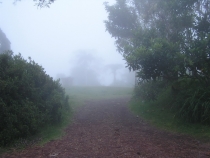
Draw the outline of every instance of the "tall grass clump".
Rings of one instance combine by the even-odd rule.
[[[60,123],[62,119],[64,111],[70,110],[69,106],[68,97],[58,81],[54,81],[53,78],[46,74],[46,73],[42,67],[29,58],[29,61],[23,59],[21,55],[15,55],[11,52],[7,52],[0,55],[0,121],[0,146],[7,146],[14,142],[15,140],[28,137],[38,133],[40,129],[46,125]]]
[[[174,84],[175,88],[175,91],[174,96],[176,99],[174,104],[174,108],[177,109],[177,112],[179,116],[183,118],[187,121],[189,122],[196,123],[209,124],[210,122],[210,87],[206,86],[204,85],[206,84],[201,84],[198,80],[188,79],[183,79],[179,81],[178,81]]]
[[[155,91],[160,93],[155,93],[155,99],[147,98],[141,96],[138,94],[146,94],[151,90],[148,88],[152,86],[147,83],[144,83],[140,85],[135,89],[134,98],[131,100],[130,105],[131,110],[157,127],[162,129],[171,131],[190,135],[195,137],[204,139],[209,141],[210,137],[210,107],[209,100],[210,92],[208,87],[201,86],[201,84],[196,80],[189,79],[178,80],[172,83],[165,84],[162,88],[158,86],[159,88],[155,90]],[[154,95],[154,90],[151,91]],[[135,93],[140,91],[142,93]],[[143,91],[146,89],[148,91]],[[143,89],[140,88],[143,86]]]
[[[210,123],[210,87],[206,86],[198,80],[190,78],[183,78],[171,83],[164,83],[164,81],[151,81],[143,83],[139,85],[135,88],[134,94],[135,98],[139,99],[143,102],[150,106],[154,106],[158,107],[162,109],[167,109],[171,111],[175,117],[180,118],[185,122],[202,124],[209,125]]]

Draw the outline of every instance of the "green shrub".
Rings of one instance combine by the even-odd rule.
[[[150,82],[146,82],[142,83],[135,87],[134,92],[135,97],[137,97],[143,100],[144,101],[156,100],[158,96],[164,88],[167,85],[163,82],[159,81],[148,81]]]
[[[5,146],[13,142],[14,140],[26,137],[37,133],[41,127],[47,124],[52,124],[59,123],[62,118],[62,112],[70,109],[69,108],[68,98],[65,94],[64,90],[59,82],[60,81],[55,81],[48,75],[46,73],[43,68],[29,58],[29,62],[23,59],[21,55],[15,55],[11,52],[7,52],[0,55],[0,121],[0,145]]]
[[[210,93],[210,89],[209,87],[202,84],[197,80],[193,79],[183,79],[174,84],[177,86],[176,91],[177,91],[174,95],[176,99],[174,106],[177,109],[178,115],[185,119],[186,121],[194,123],[210,123],[210,97],[209,99]]]
[[[144,83],[135,88],[135,97],[139,98],[143,101],[145,101],[149,103],[149,105],[156,105],[156,106],[160,105],[160,109],[164,107],[173,110],[174,115],[183,119],[183,121],[194,123],[210,124],[210,87],[206,86],[200,80],[192,78],[183,78],[170,84],[166,84],[162,81],[160,81],[152,82],[152,81]]]

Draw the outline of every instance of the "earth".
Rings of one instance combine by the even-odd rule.
[[[210,158],[210,143],[197,140],[197,139],[184,135],[172,133],[155,128],[145,121],[140,117],[136,116],[129,110],[128,106],[129,98],[119,98],[117,99],[91,100],[85,102],[85,105],[78,108],[75,113],[72,123],[66,128],[64,136],[60,139],[51,141],[42,146],[35,145],[26,147],[24,150],[17,150],[1,155],[2,158],[183,158]]]

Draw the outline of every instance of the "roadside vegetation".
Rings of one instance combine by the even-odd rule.
[[[209,124],[189,121],[186,120],[185,117],[180,117],[180,113],[179,108],[180,104],[176,100],[178,99],[177,98],[174,94],[171,89],[171,85],[166,87],[164,88],[166,89],[161,89],[161,92],[158,92],[158,94],[154,100],[146,100],[140,97],[139,91],[143,91],[146,87],[150,88],[145,85],[142,85],[135,89],[135,92],[133,97],[129,105],[131,110],[132,111],[137,115],[143,119],[147,120],[150,123],[158,128],[172,132],[189,135],[203,140],[208,141],[210,140],[210,128]],[[151,90],[155,91],[155,87],[154,86]]]
[[[109,5],[109,3],[105,3],[105,7],[108,13],[108,19],[105,23],[108,31],[115,39],[118,50],[122,55],[127,63],[128,68],[137,72],[138,80],[134,96],[137,101],[134,101],[132,108],[144,117],[166,128],[202,136],[209,136],[210,114],[210,23],[210,4],[208,0],[166,0],[117,0],[114,5]]]
[[[15,55],[10,51],[0,54],[0,111],[0,147],[6,147],[19,142],[27,138],[30,138],[44,131],[41,129],[45,129],[55,126],[62,126],[67,119],[69,114],[71,110],[69,99],[61,85],[59,81],[54,81],[50,76],[46,74],[43,68],[36,63],[29,57],[29,61],[23,59],[21,55]]]

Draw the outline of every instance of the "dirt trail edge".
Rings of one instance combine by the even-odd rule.
[[[52,141],[42,146],[35,146],[29,147],[22,151],[15,151],[12,153],[7,153],[1,156],[3,158],[66,158],[174,158],[172,157],[206,158],[210,158],[210,145],[202,143],[192,138],[188,137],[161,131],[147,124],[146,122],[135,116],[130,112],[127,106],[129,98],[120,99],[98,100],[87,101],[86,104],[78,109],[75,115],[73,123],[66,129],[66,135],[61,138],[62,139]]]

